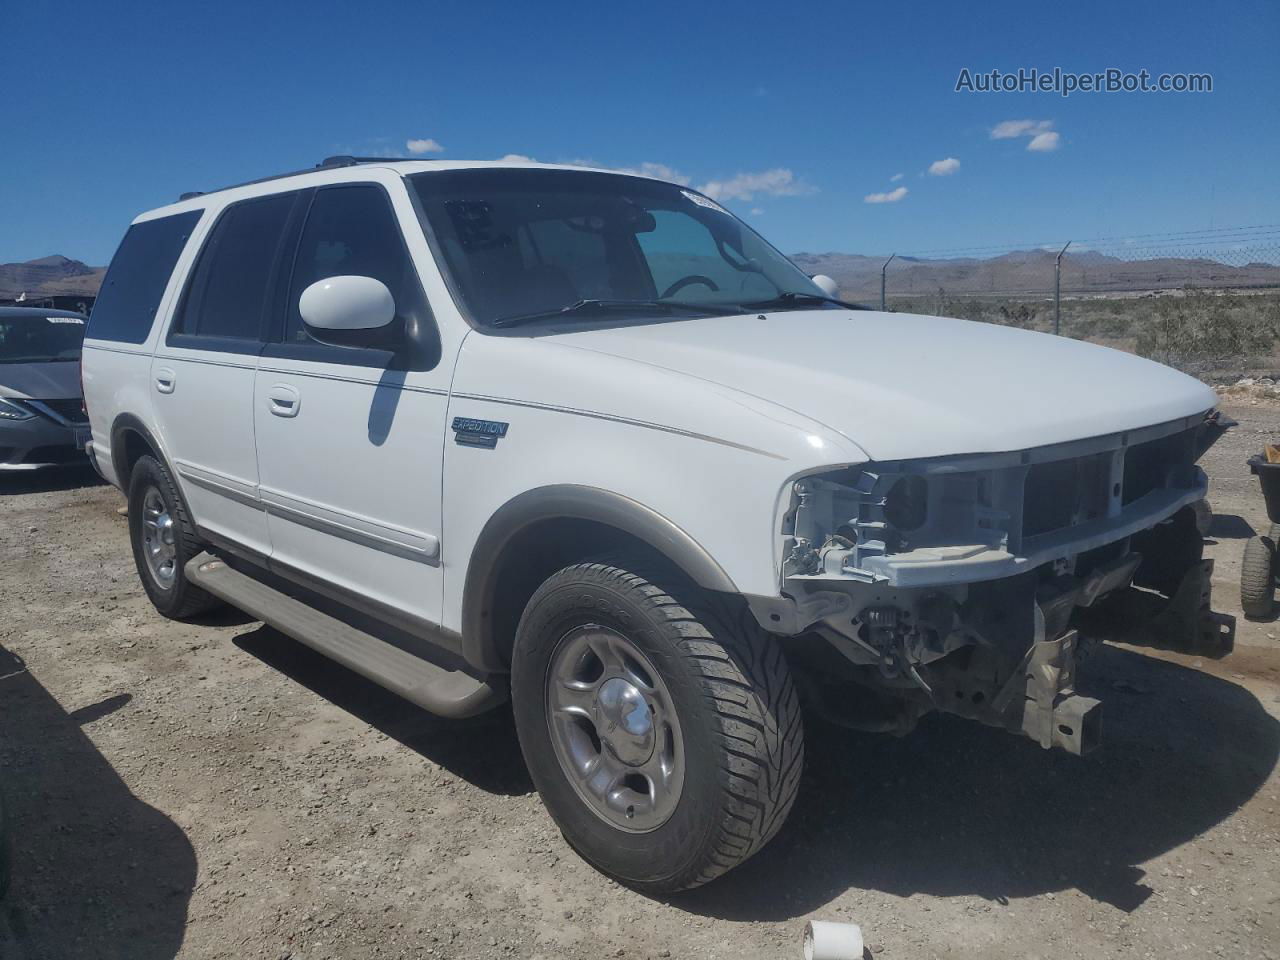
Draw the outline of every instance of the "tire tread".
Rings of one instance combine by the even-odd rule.
[[[1255,536],[1246,543],[1242,559],[1241,580],[1241,607],[1246,616],[1252,619],[1267,619],[1272,615],[1274,606],[1276,542],[1270,537]]]
[[[722,810],[708,857],[691,874],[654,885],[668,891],[696,887],[713,880],[759,851],[779,831],[793,806],[798,792],[804,760],[803,727],[799,698],[778,640],[763,630],[741,602],[699,588],[664,569],[644,569],[624,559],[609,559],[567,567],[551,578],[584,579],[621,584],[644,599],[680,637],[678,645],[700,674],[704,697],[721,724],[717,732],[725,757]],[[666,583],[678,590],[680,599],[672,595]]]
[[[139,481],[140,468],[153,472],[156,480],[163,485],[165,493],[173,505],[177,530],[177,537],[180,541],[178,553],[179,558],[190,558],[204,550],[204,545],[198,536],[184,500],[166,465],[159,459],[145,454],[135,465],[130,480],[130,510],[134,509],[132,490]],[[200,615],[222,605],[222,601],[206,591],[185,580],[185,572],[179,570],[181,584],[181,601],[171,610],[162,611],[166,617],[180,620]],[[148,572],[135,547],[135,560],[144,585],[148,583]]]

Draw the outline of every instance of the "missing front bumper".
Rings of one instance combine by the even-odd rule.
[[[1102,742],[1102,703],[1076,692],[1076,663],[1082,648],[1105,639],[1190,650],[1212,656],[1230,649],[1233,620],[1210,610],[1212,562],[1200,558],[1200,535],[1188,518],[1183,517],[1137,545],[1141,548],[1106,560],[1093,556],[1088,573],[1028,576],[972,587],[961,597],[915,591],[877,594],[874,603],[859,605],[852,595],[839,604],[830,592],[809,596],[807,607],[822,618],[814,632],[846,665],[819,660],[807,680],[830,719],[856,728],[907,732],[919,717],[935,709],[1028,736],[1045,748],[1058,748],[1079,756],[1090,752]],[[866,697],[849,697],[849,681],[870,689]]]
[[[1053,640],[1039,640],[1033,643],[1018,671],[1011,676],[992,704],[993,712],[1002,718],[1007,729],[1025,734],[1046,749],[1057,747],[1075,755],[1085,755],[1100,745],[1102,732],[1102,703],[1095,699],[1078,695],[1073,691],[1078,635],[1074,629]]]

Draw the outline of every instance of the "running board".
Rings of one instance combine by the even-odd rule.
[[[446,669],[320,611],[227,565],[224,561],[204,551],[185,564],[186,577],[195,585],[428,711],[451,719],[475,716],[505,701],[506,690],[461,671]]]

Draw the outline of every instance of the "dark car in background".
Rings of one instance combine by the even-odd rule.
[[[68,311],[18,307],[0,307],[0,465],[78,463],[83,459],[88,430],[79,377],[79,363],[87,318]]]

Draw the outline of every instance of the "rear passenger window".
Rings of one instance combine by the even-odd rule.
[[[379,280],[388,287],[397,305],[397,315],[402,317],[419,307],[422,293],[389,200],[381,188],[369,184],[325,188],[318,191],[311,206],[299,243],[290,290],[285,342],[305,342],[311,340],[302,323],[298,308],[301,293],[311,284],[331,276],[346,275],[368,276]]]
[[[255,341],[261,338],[264,311],[280,244],[297,193],[288,193],[239,203],[227,208],[214,227],[201,253],[173,331],[193,336]]]
[[[175,264],[203,211],[192,211],[134,224],[128,230],[112,260],[92,310],[86,336],[92,339],[141,344],[147,339],[162,297]]]

